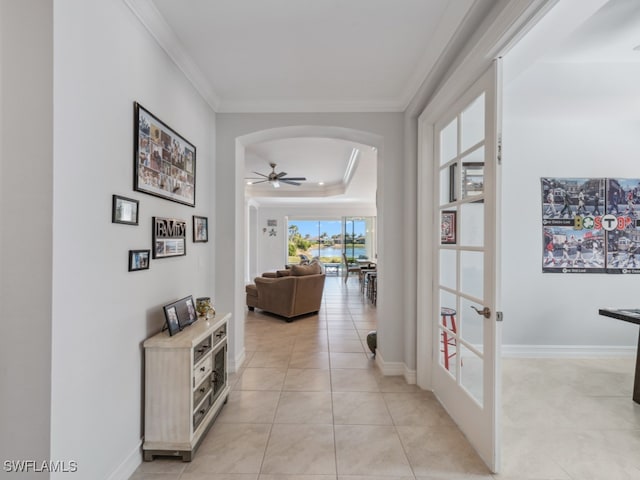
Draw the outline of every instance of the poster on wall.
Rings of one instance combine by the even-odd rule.
[[[640,192],[640,181],[630,179],[579,178],[541,178],[543,240],[542,267],[543,273],[640,273],[640,267],[636,254],[640,254],[639,244],[640,238],[640,225],[636,217],[635,208]]]
[[[606,231],[607,242],[606,246],[607,272],[621,274],[640,274],[640,265],[638,255],[640,255],[640,223],[637,210],[640,199],[640,179],[608,178],[607,183],[607,213],[602,220],[603,227]]]

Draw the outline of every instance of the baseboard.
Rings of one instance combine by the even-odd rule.
[[[383,375],[388,376],[403,376],[408,384],[416,384],[416,371],[408,368],[404,362],[385,362],[378,349],[375,356],[376,363]]]
[[[615,357],[636,356],[636,347],[626,346],[594,346],[572,345],[502,345],[501,349],[503,358],[578,358],[601,357]]]
[[[141,452],[143,439],[142,438],[133,451],[129,454],[112,474],[108,478],[108,480],[128,480],[142,462],[142,454]]]
[[[405,370],[404,375],[403,375],[407,383],[408,384],[415,385],[417,381],[417,373],[415,369],[413,370],[409,369],[405,364]]]
[[[229,373],[234,373],[238,371],[242,366],[244,363],[246,359],[246,352],[244,348],[243,348],[241,352],[233,359],[229,361],[228,370]]]

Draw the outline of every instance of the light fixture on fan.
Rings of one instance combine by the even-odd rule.
[[[253,185],[261,183],[269,182],[273,188],[279,188],[282,183],[292,185],[299,186],[301,185],[300,181],[306,181],[306,177],[286,177],[287,173],[285,172],[276,173],[275,169],[276,165],[275,163],[270,163],[272,170],[268,175],[263,174],[258,172],[252,172],[260,176],[257,181],[251,181],[246,184]]]

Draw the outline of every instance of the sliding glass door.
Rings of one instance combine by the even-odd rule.
[[[323,263],[342,264],[342,256],[344,252],[349,260],[368,259],[374,262],[377,256],[376,236],[375,231],[376,217],[343,217],[332,219],[314,219],[288,218],[288,263],[297,263],[305,259],[319,258]]]

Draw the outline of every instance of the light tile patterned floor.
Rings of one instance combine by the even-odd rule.
[[[407,383],[400,377],[382,377],[366,344],[366,333],[376,328],[376,310],[362,296],[356,279],[350,279],[346,287],[341,278],[327,277],[323,306],[318,315],[309,316],[287,323],[277,317],[254,311],[246,316],[246,361],[242,370],[230,376],[231,392],[227,403],[190,464],[168,458],[143,463],[130,480],[472,480],[571,480],[640,479],[640,406],[630,401],[634,363],[632,358],[608,360],[504,360],[504,427],[503,474],[491,475],[432,394]]]

